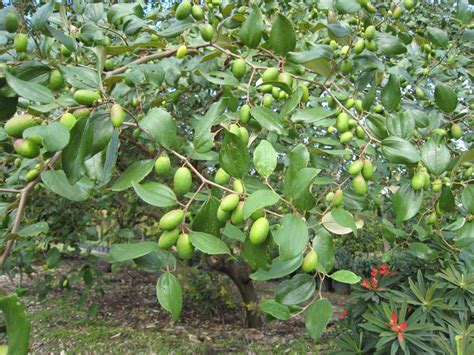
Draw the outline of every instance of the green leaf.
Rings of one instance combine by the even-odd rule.
[[[474,161],[474,149],[470,149],[470,150],[463,152],[461,156],[459,158],[454,166],[451,171],[451,175],[452,174],[458,169],[460,165],[466,162],[473,161]]]
[[[318,45],[313,46],[310,50],[306,51],[298,52],[290,52],[288,55],[288,60],[296,64],[305,64],[314,60],[321,59],[332,59],[333,55],[333,49],[328,45]]]
[[[440,29],[428,26],[426,29],[427,33],[429,39],[435,46],[444,48],[448,46],[448,36],[446,32]]]
[[[192,230],[198,232],[202,232],[213,235],[220,238],[220,230],[223,223],[217,219],[217,211],[221,201],[214,197],[210,197],[201,207],[198,212],[195,216],[192,222]]]
[[[252,48],[256,48],[259,44],[261,40],[262,36],[263,28],[263,21],[262,14],[258,6],[253,6],[252,11],[243,23],[240,29],[239,36],[242,43],[248,47]]]
[[[92,147],[94,134],[90,127],[90,119],[83,119],[78,120],[70,132],[70,139],[68,145],[63,150],[61,160],[62,158],[62,166],[66,175],[71,183],[75,183],[84,175],[85,169],[84,162],[89,155]]]
[[[101,83],[98,73],[94,70],[90,68],[81,67],[65,66],[60,65],[59,67],[64,77],[65,81],[73,87],[77,89],[87,89],[85,90],[97,89],[100,87]]]
[[[283,104],[280,110],[280,117],[285,117],[290,113],[301,103],[301,99],[303,95],[303,89],[300,85],[291,95],[289,99]]]
[[[288,192],[286,195],[292,202],[295,207],[301,210],[310,210],[315,206],[316,200],[311,191],[311,187],[315,178],[319,173],[321,169],[309,168],[304,168],[298,171],[297,171],[296,175],[292,178]],[[285,182],[286,184],[286,177]]]
[[[243,231],[229,222],[228,223],[227,222],[223,231],[223,235],[230,239],[237,240],[243,242],[245,242],[246,238],[246,235],[242,232]]]
[[[413,136],[413,132],[416,127],[416,123],[413,115],[400,112],[396,115],[394,115],[386,120],[386,128],[390,135],[396,136],[400,137],[404,139],[409,139]]]
[[[360,282],[361,278],[352,272],[347,270],[341,270],[337,271],[331,275],[330,276],[333,280],[344,283],[351,284],[356,284]]]
[[[466,209],[469,213],[474,214],[474,184],[473,186],[472,184],[465,187],[461,195],[462,204]]]
[[[258,173],[263,177],[267,177],[271,175],[275,169],[277,165],[277,159],[276,152],[271,143],[266,140],[261,140],[258,146],[255,148],[253,158],[254,165]]]
[[[49,0],[47,3],[42,6],[37,10],[36,11],[31,18],[31,22],[32,24],[33,30],[38,31],[42,31],[45,27],[46,24],[54,9],[54,2],[53,0]]]
[[[190,17],[186,19],[181,21],[175,21],[170,25],[166,28],[157,32],[157,35],[161,37],[168,38],[173,38],[179,35],[192,27],[194,20]]]
[[[30,321],[27,316],[27,309],[26,307],[16,294],[0,297],[0,308],[3,313],[4,322],[7,330],[8,344],[8,355],[20,355],[27,354],[29,347],[30,325]]]
[[[293,259],[302,253],[306,247],[309,239],[308,228],[305,222],[298,216],[291,214],[287,214],[279,220],[280,226],[277,230],[272,233],[274,241],[279,245],[279,249],[280,259],[283,260]]]
[[[17,234],[22,237],[26,238],[27,237],[33,237],[42,234],[47,234],[49,230],[49,226],[47,222],[38,222],[31,225],[26,226],[21,229]]]
[[[230,250],[226,244],[220,239],[212,235],[206,233],[200,232],[196,232],[192,231],[189,236],[190,241],[194,247],[204,253],[209,255],[226,254],[230,254]]]
[[[399,79],[397,75],[391,74],[387,83],[384,87],[381,92],[381,97],[382,103],[386,109],[393,111],[397,109],[400,103],[401,98],[400,83]]]
[[[408,248],[411,253],[422,260],[429,261],[436,259],[438,257],[438,253],[434,250],[430,248],[427,244],[419,242],[414,242],[409,244]]]
[[[415,191],[409,183],[402,185],[393,196],[392,201],[393,210],[397,221],[404,221],[409,219],[415,216],[419,210],[423,201],[423,191]]]
[[[450,152],[445,143],[436,142],[433,138],[425,143],[421,148],[421,157],[424,164],[429,172],[437,176],[441,175],[447,168],[451,160]]]
[[[171,313],[173,318],[175,321],[179,318],[182,308],[183,302],[183,298],[182,289],[180,283],[171,273],[167,272],[162,274],[158,280],[156,287],[157,297],[160,304],[163,308]]]
[[[264,190],[258,190],[249,195],[245,201],[243,209],[243,215],[245,219],[249,218],[253,212],[257,211],[258,209],[273,205],[279,201],[280,197],[278,194],[270,190],[262,189]]]
[[[279,303],[287,305],[296,305],[302,303],[306,301],[312,297],[315,291],[316,287],[315,279],[311,275],[307,274],[297,274],[290,279],[282,282],[277,286],[275,299]]]
[[[158,244],[154,242],[142,242],[140,243],[112,244],[110,251],[111,258],[116,262],[123,262],[135,259],[143,256],[154,251],[159,249]]]
[[[332,116],[333,112],[327,109],[320,106],[316,107],[298,110],[291,116],[291,121],[296,122],[301,122],[305,124],[312,124],[315,126],[327,126],[331,125],[335,123],[335,119],[329,119],[330,116]]]
[[[272,299],[270,299],[263,301],[260,305],[260,307],[264,312],[269,314],[275,318],[282,320],[288,320],[290,317],[290,311],[288,306],[284,305],[283,305]]]
[[[250,168],[250,159],[249,152],[246,145],[238,136],[226,131],[219,156],[220,165],[227,173],[236,178],[243,178],[248,172]]]
[[[357,0],[336,0],[336,2],[335,6],[337,10],[339,13],[348,14],[354,13],[360,10],[361,6]]]
[[[12,74],[7,71],[4,71],[5,78],[8,84],[12,90],[20,96],[26,99],[33,101],[44,103],[49,103],[54,101],[54,96],[50,89],[44,86],[34,82],[30,81],[26,81],[19,79]]]
[[[314,341],[318,341],[323,333],[327,325],[331,319],[333,314],[333,309],[331,303],[326,299],[319,299],[310,305],[305,312],[305,325],[308,333]]]
[[[133,183],[138,183],[144,179],[151,171],[154,165],[154,160],[143,160],[141,161],[137,161],[127,168],[114,183],[111,187],[112,191],[122,191],[127,189],[131,187]]]
[[[329,273],[333,269],[335,262],[335,256],[332,238],[328,232],[321,228],[316,234],[312,242],[313,248],[316,252],[318,256],[318,261],[317,268],[318,270],[322,268],[325,272]]]
[[[202,74],[206,80],[214,84],[219,85],[225,86],[238,87],[240,84],[239,80],[238,80],[232,75],[228,73],[220,71],[214,71],[210,72],[202,72]]]
[[[174,269],[176,266],[176,258],[172,253],[159,248],[147,254],[137,258],[133,259],[135,264],[138,268],[147,272],[155,273],[159,272],[163,269]]]
[[[175,206],[177,203],[176,197],[173,191],[166,185],[151,181],[145,182],[141,184],[137,182],[132,181],[132,185],[135,191],[140,198],[147,203],[154,206],[163,208]]]
[[[61,43],[72,52],[75,52],[77,49],[77,45],[75,40],[60,30],[59,30],[48,25],[46,25],[46,28],[49,32],[57,41]]]
[[[385,54],[390,55],[397,55],[405,53],[407,50],[404,44],[398,37],[388,34],[389,33],[378,32],[376,38],[376,43],[379,50]]]
[[[107,149],[105,156],[105,162],[102,171],[102,173],[98,181],[98,186],[100,187],[106,185],[110,180],[112,176],[112,172],[116,164],[117,159],[118,155],[119,141],[119,130],[114,130]]]
[[[68,143],[70,138],[70,134],[68,128],[64,125],[58,122],[56,122],[46,125],[40,125],[26,129],[23,133],[23,138],[32,137],[41,137],[44,145],[45,149],[50,152],[55,152],[60,150],[64,148]]]
[[[162,109],[158,108],[152,108],[147,114],[139,123],[139,126],[147,132],[153,137],[155,141],[163,146],[168,149],[176,148],[177,144],[177,130],[175,122],[169,113]]]
[[[455,209],[455,199],[450,187],[443,187],[443,189],[439,198],[439,205],[440,209],[446,212],[453,212]]]
[[[284,194],[287,196],[291,194],[293,187],[293,183],[296,177],[299,170],[305,168],[309,161],[309,153],[307,149],[304,145],[300,143],[291,150],[289,154],[289,165],[285,175],[284,188]]]
[[[278,134],[283,134],[285,131],[282,123],[281,122],[279,116],[275,112],[268,108],[263,106],[254,106],[250,112],[252,117],[264,128],[271,132],[274,132]]]
[[[300,255],[295,258],[288,260],[283,260],[279,258],[274,259],[271,265],[269,270],[260,269],[250,275],[250,279],[257,281],[265,281],[280,278],[290,274],[296,270],[300,267],[303,261],[303,257]]]
[[[392,136],[387,138],[382,141],[382,151],[384,155],[389,161],[393,163],[404,164],[413,164],[417,162],[422,159],[417,149],[409,142],[403,138],[397,137]]]
[[[340,207],[338,208],[332,208],[331,211],[331,215],[336,223],[344,227],[350,228],[355,235],[357,236],[357,227],[353,217],[352,214]]]
[[[44,184],[51,190],[55,193],[69,200],[74,201],[83,201],[87,200],[91,193],[93,187],[93,183],[86,177],[84,177],[73,185],[72,186],[65,174],[63,170],[48,170],[41,173],[41,178]]]
[[[271,31],[269,40],[270,46],[277,55],[284,56],[295,48],[296,44],[296,35],[292,24],[284,15],[278,14],[277,19],[273,23]]]
[[[457,95],[453,89],[449,85],[442,83],[436,84],[434,95],[436,105],[443,111],[449,113],[453,112],[456,108],[458,101]]]

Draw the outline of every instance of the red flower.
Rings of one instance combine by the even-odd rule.
[[[385,263],[381,265],[380,265],[379,269],[380,275],[385,276],[389,274],[389,265]]]
[[[403,342],[404,340],[404,336],[402,332],[399,332],[397,335],[399,342]]]
[[[367,290],[371,290],[371,287],[368,280],[366,279],[365,279],[361,282],[361,286],[367,289]]]
[[[401,323],[400,326],[400,331],[403,332],[406,330],[407,326],[407,321],[405,321]]]
[[[393,311],[391,316],[390,325],[394,325],[398,324],[398,317],[396,312],[394,311]]]
[[[371,283],[373,288],[377,288],[378,284],[378,280],[374,277],[371,278]]]
[[[348,310],[347,309],[343,309],[340,315],[339,316],[339,320],[343,320],[347,315],[348,314]]]
[[[370,273],[371,277],[376,277],[378,273],[378,270],[376,268],[372,268]]]
[[[391,330],[397,333],[397,337],[400,343],[404,341],[404,337],[403,333],[404,333],[407,327],[407,321],[402,322],[399,326],[398,322],[398,318],[397,313],[393,310],[390,321],[387,325],[389,326]]]

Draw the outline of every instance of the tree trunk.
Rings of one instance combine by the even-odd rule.
[[[246,313],[246,323],[249,328],[259,328],[264,324],[261,316],[258,312],[258,308],[259,298],[252,281],[250,278],[250,269],[243,261],[237,262],[229,261],[226,257],[218,256],[212,256],[207,258],[207,262],[210,267],[227,275],[236,285],[241,295],[244,305]]]

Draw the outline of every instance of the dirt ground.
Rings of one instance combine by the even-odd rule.
[[[103,292],[90,292],[86,306],[78,306],[79,292],[69,292],[59,289],[49,293],[44,301],[39,301],[35,292],[28,291],[25,297],[32,322],[31,353],[57,353],[95,353],[99,352],[110,353],[201,353],[212,354],[233,352],[250,354],[257,353],[327,353],[332,347],[329,341],[337,332],[337,321],[331,324],[319,344],[315,344],[306,334],[302,315],[287,321],[267,321],[261,329],[248,329],[243,325],[242,312],[238,294],[229,283],[228,299],[216,309],[185,295],[183,311],[181,317],[177,322],[173,322],[169,314],[160,307],[157,301],[155,287],[158,276],[126,268],[114,273],[106,273],[101,277],[104,281]],[[334,293],[324,293],[335,307],[335,321],[345,305],[345,297]],[[258,291],[262,299],[273,297],[276,283],[268,282],[258,284]],[[3,275],[0,279],[0,286],[9,291],[13,291],[15,286]],[[90,304],[97,304],[97,312],[91,316],[87,311]],[[62,263],[61,269],[75,267],[72,262]],[[62,271],[56,270],[51,273],[57,275]]]

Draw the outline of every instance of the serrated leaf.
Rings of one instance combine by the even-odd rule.
[[[65,174],[63,170],[49,170],[45,171],[41,174],[41,179],[46,186],[55,193],[69,200],[74,201],[85,201],[89,197],[93,187],[93,183],[86,177],[84,177],[74,184],[72,186]]]
[[[254,106],[250,112],[252,117],[264,128],[271,132],[274,132],[278,134],[283,134],[285,130],[278,115],[273,111],[267,107],[259,106]]]
[[[402,41],[398,37],[388,34],[389,33],[378,32],[376,38],[376,43],[379,50],[388,55],[397,55],[405,53],[407,49]]]
[[[282,320],[288,320],[290,317],[290,311],[288,306],[281,304],[276,301],[272,299],[271,299],[263,301],[260,305],[260,307],[264,312],[269,314],[275,318]]]
[[[392,136],[387,138],[382,141],[382,151],[384,155],[389,161],[393,163],[404,164],[412,164],[416,163],[422,159],[418,151],[411,143],[404,139],[399,137]]]
[[[67,66],[60,65],[59,67],[64,77],[65,81],[73,87],[77,89],[86,89],[84,90],[99,89],[101,82],[98,73],[94,70],[90,68],[83,67],[79,67]]]
[[[280,278],[290,274],[296,270],[300,267],[303,261],[303,257],[300,255],[295,258],[288,260],[283,260],[279,258],[274,259],[269,269],[268,270],[260,269],[250,275],[251,279],[257,281],[263,281]]]
[[[312,297],[314,293],[316,288],[316,284],[315,280],[313,276],[308,274],[297,274],[290,279],[282,282],[277,286],[275,299],[281,304],[290,305],[296,305],[306,301]]]
[[[429,26],[426,28],[427,34],[429,39],[435,46],[444,48],[447,47],[448,43],[448,36],[446,32],[438,28],[434,28],[434,27]]]
[[[143,242],[139,243],[113,244],[110,250],[110,257],[116,262],[123,262],[135,259],[141,257],[159,249],[158,243],[153,242]]]
[[[443,143],[437,142],[433,139],[426,142],[421,148],[421,157],[424,164],[429,172],[437,176],[441,175],[445,171],[449,164],[451,160],[450,152],[447,146]]]

